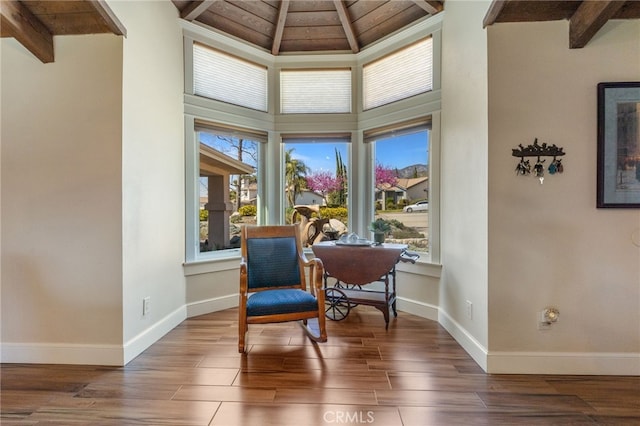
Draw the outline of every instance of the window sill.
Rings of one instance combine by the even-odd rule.
[[[190,276],[217,272],[237,269],[239,266],[239,262],[241,257],[240,253],[240,249],[234,249],[232,250],[227,250],[223,253],[193,261],[185,262],[183,265],[185,276]]]
[[[185,262],[183,265],[185,276],[190,276],[238,269],[240,258],[240,249],[229,250],[224,253],[217,256],[195,261]],[[396,267],[399,272],[407,273],[438,278],[441,276],[442,265],[433,263],[428,259],[419,258],[415,263],[409,263],[399,262]],[[313,258],[313,251],[309,248],[305,248],[304,253],[309,258]]]

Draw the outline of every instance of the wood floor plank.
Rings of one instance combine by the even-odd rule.
[[[227,401],[251,403],[258,403],[273,402],[275,398],[276,392],[275,388],[259,388],[224,386],[199,386],[185,385],[180,388],[171,399],[176,400],[199,401]]]
[[[298,388],[277,388],[274,403],[307,403],[334,404],[377,405],[377,401],[375,391],[368,389],[355,389],[351,388],[345,389],[330,389],[324,388],[306,389],[302,391]]]
[[[357,306],[343,322],[327,321],[328,342],[320,344],[311,341],[296,323],[250,325],[248,353],[240,354],[237,349],[237,308],[187,319],[124,367],[17,364],[1,364],[0,369],[0,421],[1,425],[114,425],[255,425],[300,426],[357,424],[418,426],[463,425],[638,425],[640,417],[640,377],[536,375],[487,375],[438,323],[402,312],[385,329],[382,314],[371,307]]]
[[[227,403],[223,401],[210,426],[242,426],[249,425],[272,426],[325,426],[333,424],[378,424],[386,426],[402,426],[402,421],[397,408],[356,405],[304,404],[251,404]]]

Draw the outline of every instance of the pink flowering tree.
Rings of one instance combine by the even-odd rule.
[[[384,184],[395,185],[397,182],[397,178],[395,173],[393,169],[384,166],[378,163],[375,168],[375,183],[376,187]]]
[[[342,177],[333,175],[332,173],[325,171],[315,172],[307,176],[306,179],[307,188],[315,192],[320,193],[324,198],[330,193],[339,190],[342,186]]]

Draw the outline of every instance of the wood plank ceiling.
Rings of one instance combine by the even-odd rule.
[[[443,1],[427,0],[401,0],[383,1],[361,0],[272,0],[250,1],[214,0],[197,1],[181,0],[172,0],[183,19],[195,22],[245,41],[255,46],[271,52],[275,55],[286,53],[328,51],[332,52],[345,51],[356,52],[370,44],[418,20],[443,11]]]
[[[445,1],[431,0],[172,0],[181,18],[224,33],[277,55],[298,52],[357,52],[375,42],[417,21],[443,11]],[[0,0],[0,36],[14,37],[44,63],[54,61],[53,36],[60,35],[110,33],[126,36],[126,30],[104,0]],[[609,19],[640,19],[640,1],[590,0],[563,0],[557,1],[535,0],[493,0],[483,22],[484,27],[505,22],[519,22],[569,20],[569,48],[583,48]]]
[[[109,33],[126,36],[126,29],[111,10],[104,0],[63,1],[53,0],[39,1],[27,0],[23,1],[7,0],[0,0],[0,37],[13,37],[44,63],[53,62],[54,56],[53,35],[71,35]]]
[[[570,0],[562,1],[528,0],[494,0],[491,5],[486,15],[483,23],[484,27],[503,22],[527,22],[540,21],[569,20],[569,48],[583,48],[610,19],[640,19],[640,1],[593,0],[589,1],[574,1]]]

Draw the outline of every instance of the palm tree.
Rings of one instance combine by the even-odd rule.
[[[285,183],[287,190],[287,198],[289,206],[293,208],[297,195],[301,193],[301,189],[305,186],[306,182],[305,177],[309,169],[303,162],[292,157],[293,147],[285,152],[285,162],[286,166],[285,171]]]

